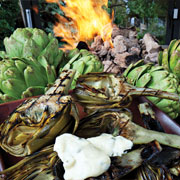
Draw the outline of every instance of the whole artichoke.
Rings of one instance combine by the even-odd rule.
[[[27,58],[31,57],[35,59],[46,69],[47,75],[49,81],[52,80],[51,83],[53,83],[56,78],[52,78],[51,73],[49,75],[49,71],[55,71],[57,67],[60,63],[62,60],[64,52],[63,51],[59,49],[58,41],[51,33],[47,34],[42,30],[41,29],[33,28],[17,28],[10,37],[8,37],[4,38],[5,54],[2,51],[0,54],[1,57],[6,57],[4,56],[11,58],[15,57],[22,58]]]
[[[23,58],[32,57],[38,60],[40,64],[46,67],[47,64],[52,65],[56,68],[58,66],[61,60],[63,55],[63,51],[59,49],[58,42],[58,41],[51,33],[47,34],[42,30],[41,29],[33,28],[17,28],[10,37],[8,37],[4,38],[4,44],[7,56],[10,57],[16,57]]]
[[[146,64],[145,65],[143,60],[141,60],[136,63],[131,65],[127,68],[123,74],[124,77],[126,77],[128,83],[132,84],[138,87],[144,87],[162,90],[165,91],[178,94],[179,82],[178,78],[173,74],[166,70],[161,66],[155,66],[151,63]],[[148,97],[149,101],[150,100],[158,107],[172,118],[174,119],[179,115],[180,111],[180,103],[176,101],[158,98],[156,97]]]
[[[171,41],[167,49],[163,49],[165,50],[159,52],[158,62],[160,66],[161,65],[168,71],[174,74],[180,79],[180,40],[177,40],[175,39]]]
[[[71,89],[74,89],[76,85],[76,82],[79,76],[85,74],[92,72],[103,72],[103,70],[104,68],[102,63],[97,56],[93,54],[89,51],[85,49],[79,50],[76,48],[72,50],[66,55],[66,59],[68,62],[58,71],[62,72],[60,71],[67,69],[72,69],[76,70],[76,73],[73,81],[71,85]]]
[[[28,58],[29,59],[23,58],[7,58],[0,61],[0,92],[1,90],[0,97],[0,103],[19,99],[23,98],[37,95],[44,94],[46,86],[50,83],[55,80],[55,72],[51,71],[50,70],[48,75],[47,76],[47,73],[44,67],[40,65],[40,64],[36,59]],[[52,76],[52,80],[48,79],[48,77]]]

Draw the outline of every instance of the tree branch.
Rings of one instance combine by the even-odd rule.
[[[122,3],[118,3],[120,4],[113,4],[108,7],[111,8],[119,6],[126,7],[126,4]]]

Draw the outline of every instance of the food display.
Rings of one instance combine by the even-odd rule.
[[[89,72],[103,72],[103,67],[102,63],[97,56],[86,50],[80,50],[80,51],[76,48],[70,51],[65,53],[63,50],[59,49],[58,41],[51,33],[47,34],[43,30],[35,28],[17,28],[11,36],[4,38],[4,46],[6,51],[0,51],[0,69],[1,67],[0,76],[0,103],[2,103],[24,98],[30,97],[38,95],[43,95],[46,91],[54,82],[58,78],[59,74],[62,70],[75,69],[76,71],[70,90],[71,89],[75,88],[76,80],[81,74],[85,74]]]
[[[180,133],[168,133],[157,119],[152,107],[156,107],[163,115],[173,119],[178,118],[180,112],[179,79],[177,72],[178,62],[174,64],[168,60],[169,69],[167,69],[167,61],[163,59],[167,53],[169,57],[178,55],[178,40],[172,42],[167,50],[159,53],[159,65],[146,62],[142,60],[128,66],[123,73],[104,72],[103,62],[89,49],[82,49],[74,48],[67,51],[59,49],[57,40],[53,35],[36,28],[18,28],[11,36],[4,39],[5,51],[0,52],[0,97],[1,103],[25,98],[0,124],[0,151],[18,160],[11,166],[6,166],[4,170],[0,172],[0,179],[5,180],[84,180],[118,180],[122,179],[127,180],[131,177],[138,180],[153,179],[178,179],[180,175]],[[145,97],[152,101],[142,102],[138,101],[139,97]]]

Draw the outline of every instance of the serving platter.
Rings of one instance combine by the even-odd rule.
[[[150,104],[155,113],[156,118],[160,123],[164,129],[166,133],[175,134],[180,135],[180,125],[173,120],[163,112],[147,99],[144,97],[139,97],[134,99],[130,107],[128,108],[132,111],[133,115],[133,121],[142,126],[144,126],[143,122],[142,121],[140,113],[138,109],[138,106],[140,103],[147,102]],[[6,119],[7,119],[10,114],[14,111],[14,109],[24,101],[27,99],[20,99],[22,100],[18,100],[1,104],[0,105],[0,123],[1,123]],[[9,167],[15,164],[23,158],[15,157],[7,153],[2,149],[0,149],[0,171]],[[84,117],[86,115],[83,110],[82,106],[79,104],[77,104],[78,110],[79,108],[80,119]]]

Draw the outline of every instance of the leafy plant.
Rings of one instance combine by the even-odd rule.
[[[57,13],[61,15],[65,15],[64,14],[56,3],[47,3],[46,0],[39,0],[39,6],[40,16],[42,28],[45,32],[54,34],[53,29],[54,24],[59,21],[56,18],[55,14],[57,14]],[[60,46],[64,43],[57,37],[56,37],[59,41],[59,46]]]
[[[16,29],[18,22],[19,18],[18,20],[17,17],[21,17],[20,13],[20,9],[18,4],[18,0],[1,0],[0,3],[0,16],[1,14],[0,21],[0,50],[4,50],[3,43],[3,39],[8,36],[10,36],[15,29]]]

